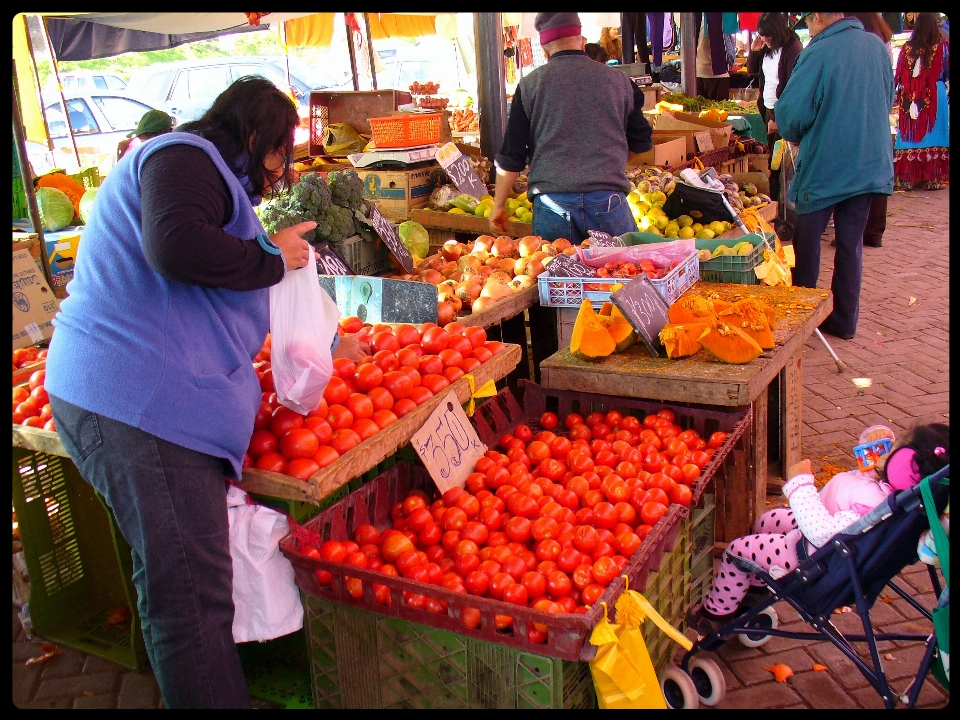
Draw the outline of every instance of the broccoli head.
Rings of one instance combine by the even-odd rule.
[[[362,210],[363,202],[363,182],[353,168],[329,173],[328,180],[332,203],[353,210]]]
[[[316,240],[320,240],[320,230],[321,222],[331,206],[331,191],[323,177],[314,172],[303,174],[298,183],[260,206],[260,219],[266,231],[271,235],[285,228],[307,221],[316,221],[318,225]]]
[[[356,234],[353,211],[335,204],[330,204],[322,215],[316,218],[317,224],[316,234],[318,240],[338,243]]]

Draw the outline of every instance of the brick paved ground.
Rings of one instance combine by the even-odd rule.
[[[857,338],[847,341],[825,336],[848,369],[842,375],[816,336],[807,341],[803,357],[804,370],[803,453],[812,459],[819,479],[854,465],[851,449],[864,426],[882,421],[899,433],[912,425],[939,420],[949,423],[949,190],[934,192],[897,193],[890,199],[888,223],[883,248],[865,248],[861,313]],[[727,694],[718,709],[870,709],[883,707],[878,696],[852,664],[830,642],[816,643],[774,638],[760,648],[748,649],[733,640],[715,655],[726,680]],[[62,653],[41,665],[24,663],[39,654],[39,643],[27,640],[13,607],[12,702],[20,708],[155,708],[163,706],[152,673],[137,674],[102,659],[62,647]],[[919,664],[918,645],[893,642],[881,644],[885,669],[896,691],[903,691]],[[891,602],[877,602],[873,611],[876,630],[917,631],[917,613],[898,597]],[[913,588],[921,602],[932,607],[933,596],[924,565],[909,566],[900,576],[901,586]],[[918,707],[943,708],[950,696],[932,681],[925,683]],[[833,264],[832,229],[823,238],[820,286],[829,288]],[[776,605],[782,626],[804,629],[793,609],[781,602]],[[777,683],[765,668],[783,662],[796,673],[785,683]],[[859,624],[856,614],[834,616],[839,629],[849,631]],[[872,385],[860,389],[851,381],[856,377],[871,378]],[[830,668],[825,672],[812,671],[814,661]],[[771,496],[770,502],[780,504],[783,499]]]

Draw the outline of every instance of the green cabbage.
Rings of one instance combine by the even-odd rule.
[[[71,224],[75,214],[74,207],[68,195],[59,189],[51,187],[38,187],[35,191],[43,229],[47,232],[53,232],[61,230]]]
[[[415,221],[405,221],[400,224],[398,228],[398,233],[401,240],[413,256],[422,259],[426,257],[429,252],[429,235],[426,229],[419,223]]]
[[[99,189],[95,187],[85,191],[79,202],[79,213],[81,220],[84,225],[88,223],[93,206],[95,198]]]

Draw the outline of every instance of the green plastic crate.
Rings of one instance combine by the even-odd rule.
[[[120,533],[110,511],[68,458],[13,447],[13,508],[17,515],[24,556],[30,578],[29,611],[35,635],[112,661],[138,672],[146,668],[147,658],[136,607],[136,594],[132,582],[132,560],[130,548]]]
[[[13,216],[14,220],[25,218],[29,216],[28,203],[22,178],[14,176],[12,180],[13,187],[12,190]]]
[[[237,644],[238,651],[250,695],[253,700],[268,703],[270,707],[278,707],[288,709],[308,709],[313,707],[308,651],[305,629],[265,642],[252,642]]]
[[[700,262],[700,278],[706,282],[758,285],[760,281],[753,270],[763,262],[764,237],[756,233],[750,233],[740,237],[724,239],[699,239],[694,242],[698,250],[708,249],[712,252],[720,245],[731,247],[742,241],[749,241],[754,247],[753,251],[747,255],[722,255],[713,259]],[[773,243],[773,235],[769,234],[769,240]]]
[[[315,707],[322,709],[399,708],[434,709],[499,708],[544,709],[589,709],[597,707],[589,664],[541,656],[392,617],[382,615],[301,593],[305,608]]]
[[[712,493],[703,495],[703,508],[692,509],[690,531],[690,576],[691,587],[689,601],[691,605],[699,603],[710,589],[714,571],[714,532],[716,512],[715,497]]]

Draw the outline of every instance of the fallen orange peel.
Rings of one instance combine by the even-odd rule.
[[[792,668],[783,663],[779,663],[771,667],[763,667],[762,669],[772,672],[777,682],[785,682],[794,674]]]
[[[819,672],[828,670],[828,667],[824,665],[817,663],[813,663],[812,668],[815,671]]]

